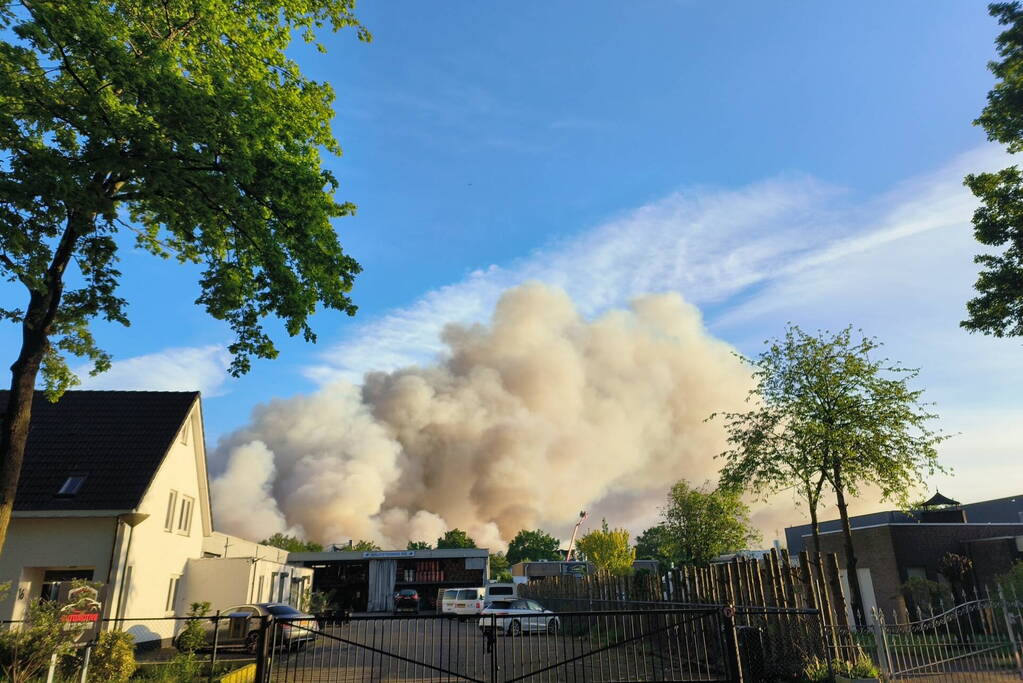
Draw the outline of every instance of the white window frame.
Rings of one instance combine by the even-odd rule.
[[[187,536],[190,535],[191,524],[195,505],[195,499],[190,496],[182,495],[180,503],[180,509],[177,516],[176,529],[176,533]]]
[[[177,513],[178,492],[172,489],[169,493],[168,506],[167,508],[164,527],[166,531],[170,532],[174,530]]]
[[[181,576],[179,575],[172,575],[169,580],[166,607],[166,613],[174,613],[176,602],[178,595],[179,584]]]
[[[180,435],[180,441],[183,445],[187,445],[189,442],[189,436],[191,420],[187,419],[184,424],[181,430]]]

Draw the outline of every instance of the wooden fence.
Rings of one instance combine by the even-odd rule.
[[[598,603],[633,602],[664,602],[688,604],[750,606],[774,608],[820,609],[823,626],[849,628],[846,606],[836,555],[801,552],[795,565],[772,549],[769,556],[762,559],[737,559],[730,562],[700,567],[685,567],[669,570],[658,575],[641,571],[622,577],[599,574],[580,577],[566,575],[553,577],[528,584],[522,592],[537,600],[551,599],[594,602],[597,609],[607,606]]]

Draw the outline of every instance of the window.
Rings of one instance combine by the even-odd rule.
[[[927,579],[927,575],[926,568],[922,567],[909,567],[906,569],[907,579],[917,578],[920,579]]]
[[[488,588],[488,594],[495,596],[510,596],[514,595],[514,588],[510,586],[496,586]]]
[[[264,582],[265,576],[260,576],[259,578],[257,592],[255,598],[255,602],[260,602],[262,599],[263,590],[264,586]]]
[[[169,497],[165,520],[165,531],[173,531],[173,527],[175,518],[175,514],[178,494],[176,490],[170,490]]]
[[[178,513],[177,532],[189,536],[194,504],[194,499],[188,496],[182,496],[179,514]]]
[[[56,496],[65,497],[72,497],[78,494],[86,478],[86,475],[69,475],[59,490]]]
[[[177,597],[178,588],[180,577],[178,576],[172,576],[170,579],[167,596],[166,607],[166,612],[173,612]]]

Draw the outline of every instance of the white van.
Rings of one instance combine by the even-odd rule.
[[[476,616],[485,607],[486,588],[458,588],[444,590],[441,600],[440,613],[461,618],[468,616]]]
[[[486,586],[485,601],[487,604],[493,600],[505,600],[517,598],[517,585],[513,583],[491,583]]]

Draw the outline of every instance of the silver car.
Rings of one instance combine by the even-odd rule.
[[[526,633],[557,633],[560,629],[560,620],[554,613],[546,609],[538,602],[528,599],[516,599],[512,600],[494,600],[488,603],[480,613],[479,626],[481,632],[486,633],[492,628],[506,636],[513,637]]]

